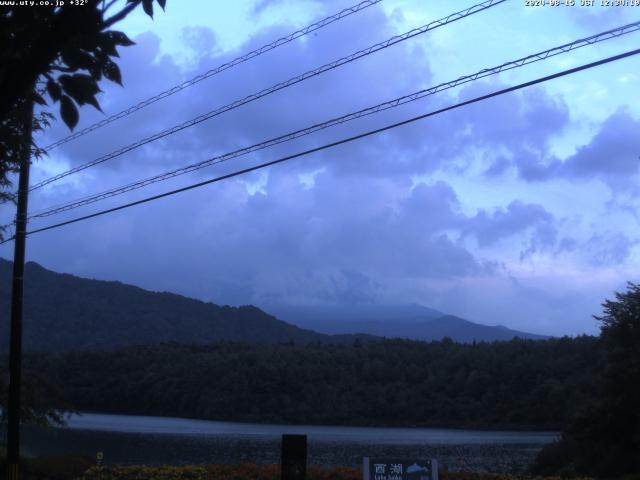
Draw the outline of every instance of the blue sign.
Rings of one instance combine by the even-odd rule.
[[[438,480],[438,471],[437,460],[418,460],[396,459],[380,459],[364,457],[363,462],[363,480]]]

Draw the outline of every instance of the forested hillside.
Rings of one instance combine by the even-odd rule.
[[[25,277],[24,345],[26,350],[60,351],[87,348],[107,348],[175,341],[187,343],[208,343],[223,340],[230,340],[261,343],[274,343],[292,340],[299,342],[328,342],[353,341],[353,337],[333,337],[302,329],[281,321],[253,306],[233,307],[216,305],[174,294],[153,292],[118,282],[98,281],[50,271],[33,262],[27,262]],[[0,351],[7,351],[8,339],[10,289],[4,287],[0,292]],[[0,285],[10,285],[12,263],[0,258]]]
[[[253,345],[225,342],[207,346],[171,344],[127,348],[112,352],[88,351],[71,353],[29,355],[25,361],[28,371],[35,371],[57,386],[70,405],[81,411],[174,416],[222,420],[332,424],[442,426],[470,427],[557,429],[582,406],[588,405],[594,394],[594,379],[599,359],[599,341],[592,336],[538,341],[518,340],[491,343],[459,344],[448,341],[428,343],[394,340],[347,345]]]
[[[55,351],[108,348],[176,341],[182,343],[208,343],[226,340],[254,343],[280,343],[292,340],[296,342],[351,343],[356,338],[366,341],[374,336],[420,340],[438,340],[448,337],[461,342],[507,340],[517,336],[521,338],[546,338],[502,327],[481,325],[420,306],[381,306],[373,305],[355,306],[353,312],[337,307],[314,308],[306,307],[274,309],[278,318],[254,306],[249,305],[240,307],[222,306],[166,292],[155,292],[114,281],[99,281],[51,271],[29,261],[26,265],[25,284],[24,345],[26,350]],[[0,352],[7,350],[8,342],[10,288],[0,289]],[[0,284],[10,285],[12,263],[0,258]],[[286,316],[285,321],[280,320],[280,312]]]

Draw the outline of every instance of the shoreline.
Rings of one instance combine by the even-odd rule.
[[[151,435],[153,434],[54,429],[47,431],[30,429],[23,434],[25,449],[37,456],[77,454],[95,458],[97,452],[104,452],[104,465],[177,465],[234,464],[253,463],[262,465],[279,463],[281,453],[281,438],[256,438],[224,436]],[[518,443],[506,444],[456,443],[442,444],[425,442],[409,444],[385,443],[357,443],[346,441],[319,441],[309,438],[308,445],[308,464],[326,467],[359,467],[364,457],[421,458],[437,458],[443,470],[503,473],[525,473],[544,444]]]
[[[465,433],[469,432],[491,434],[509,433],[514,434],[533,434],[559,437],[561,428],[552,428],[529,426],[525,427],[505,424],[488,427],[468,425],[464,426],[430,425],[384,424],[367,424],[361,423],[351,424],[291,423],[274,421],[213,419],[194,417],[183,417],[132,413],[77,411],[64,414],[65,419],[78,419],[78,417],[116,417],[145,420],[160,420],[171,423],[178,422],[201,422],[211,424],[246,426],[256,426],[260,428],[269,428],[316,429],[320,428],[333,429],[367,429],[376,430],[441,431]],[[107,431],[120,431],[118,430],[108,429]],[[60,428],[76,428],[64,426]],[[94,430],[99,428],[88,428]]]

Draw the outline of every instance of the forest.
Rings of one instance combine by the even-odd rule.
[[[201,345],[168,343],[111,350],[29,354],[25,359],[25,379],[40,379],[31,389],[46,389],[52,407],[110,413],[173,416],[219,420],[347,425],[426,426],[526,429],[560,429],[583,406],[588,406],[596,395],[595,384],[601,351],[598,338],[582,336],[539,341],[516,339],[506,342],[459,344],[448,339],[430,343],[402,340],[356,341],[349,345],[297,344],[260,345],[230,342]]]

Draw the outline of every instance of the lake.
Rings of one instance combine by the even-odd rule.
[[[441,464],[452,470],[523,472],[543,445],[558,438],[558,432],[485,431],[423,428],[389,428],[322,426],[297,426],[208,421],[177,418],[86,413],[68,416],[66,427],[47,429],[26,427],[23,437],[25,452],[36,455],[57,454],[74,452],[94,456],[99,451],[104,452],[105,463],[146,464],[249,463],[278,463],[280,456],[280,440],[283,433],[304,434],[308,435],[309,463],[328,466],[360,466],[363,456],[381,456],[431,458],[438,458]]]

